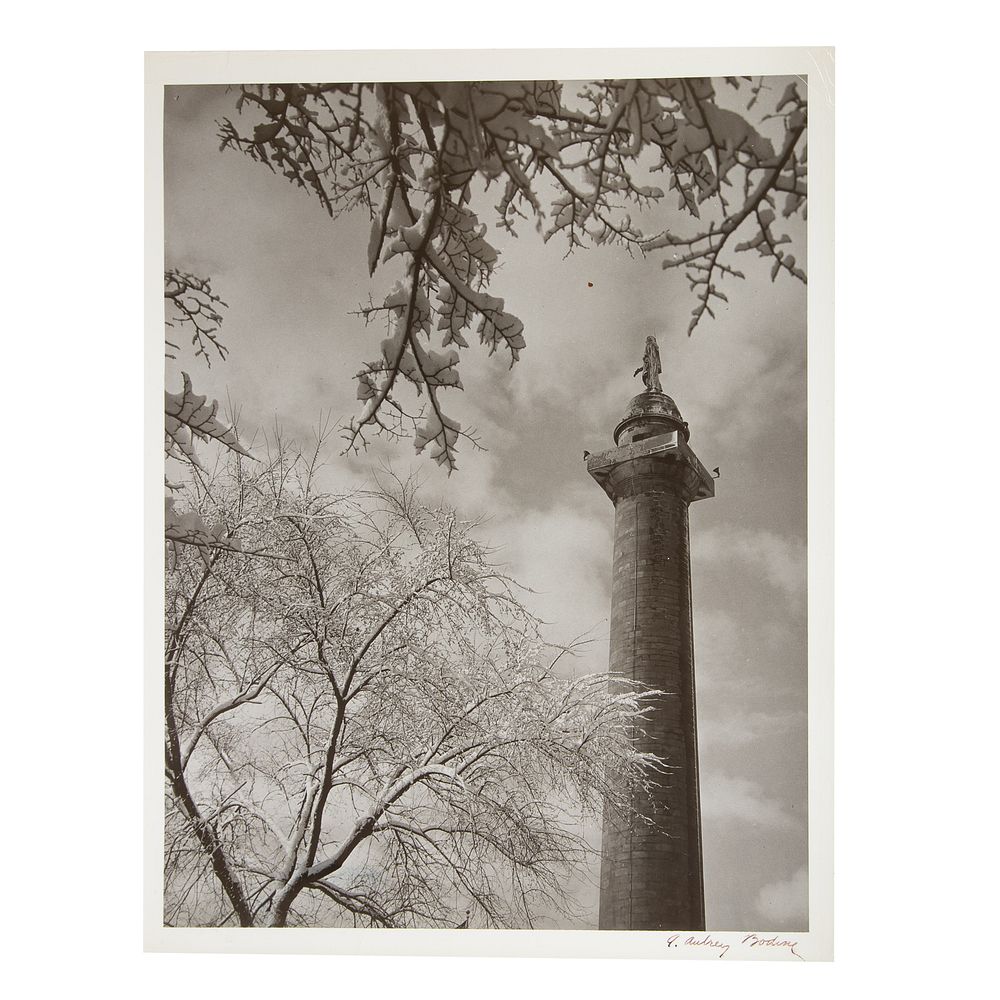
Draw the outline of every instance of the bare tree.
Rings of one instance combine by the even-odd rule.
[[[805,281],[786,234],[776,231],[776,213],[804,216],[806,197],[806,104],[798,82],[782,82],[779,92],[765,79],[729,77],[717,84],[707,79],[611,80],[568,86],[554,81],[385,84],[292,84],[243,86],[237,106],[252,117],[247,129],[226,118],[219,124],[222,147],[240,150],[314,195],[331,218],[358,208],[371,215],[368,268],[396,267],[401,277],[382,301],[361,308],[367,320],[384,320],[386,332],[379,354],[356,374],[361,411],[346,430],[347,448],[361,448],[368,433],[412,434],[418,453],[429,445],[432,459],[452,470],[460,437],[471,435],[443,410],[442,391],[461,387],[460,353],[473,326],[488,351],[506,350],[513,366],[525,345],[523,323],[487,290],[499,257],[480,218],[485,190],[497,186],[496,224],[516,236],[519,219],[531,221],[546,239],[565,238],[568,252],[589,244],[618,244],[631,253],[662,252],[664,268],[684,268],[694,299],[689,334],[718,300],[726,302],[722,278],[742,276],[726,255],[750,251],[773,259],[772,279],[782,272]],[[673,192],[683,220],[657,227],[668,192]],[[398,390],[409,382],[424,403],[416,412],[407,409]],[[777,145],[763,134],[763,122],[777,121],[782,138]],[[664,176],[666,191],[650,182]],[[722,99],[731,90],[734,109]]]
[[[370,490],[335,497],[317,489],[318,452],[304,459],[279,442],[260,466],[232,454],[224,471],[192,479],[178,505],[241,546],[173,546],[168,568],[164,674],[166,791],[165,919],[168,924],[455,926],[467,909],[479,926],[530,926],[538,914],[571,911],[565,880],[590,852],[578,818],[599,815],[603,802],[627,815],[646,799],[661,762],[634,750],[629,736],[659,694],[622,683],[609,690],[607,674],[562,677],[556,667],[561,653],[540,641],[537,621],[521,606],[516,586],[493,562],[471,525],[448,508],[421,505],[413,483],[382,474]]]

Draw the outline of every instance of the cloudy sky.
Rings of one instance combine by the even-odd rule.
[[[582,452],[604,450],[629,398],[643,387],[633,376],[647,335],[657,336],[663,365],[662,383],[691,426],[691,444],[707,468],[721,467],[716,498],[692,505],[691,522],[696,666],[703,811],[707,923],[710,929],[804,929],[806,925],[806,499],[805,288],[782,275],[772,286],[765,263],[741,254],[746,281],[726,283],[729,305],[686,337],[691,301],[682,273],[661,270],[659,258],[631,259],[621,249],[593,248],[564,259],[565,245],[543,243],[530,226],[514,241],[491,227],[488,237],[502,254],[491,288],[524,323],[527,346],[513,371],[501,355],[490,358],[473,343],[461,363],[465,393],[449,392],[449,415],[478,431],[486,452],[462,444],[458,471],[449,478],[413,451],[412,442],[376,446],[367,455],[334,457],[327,468],[331,487],[362,481],[375,460],[388,456],[398,470],[419,469],[430,493],[443,492],[463,513],[489,515],[485,533],[520,582],[535,590],[531,607],[549,623],[556,642],[590,632],[594,640],[574,666],[582,671],[607,669],[613,508],[585,470]],[[305,193],[235,152],[219,153],[214,121],[234,114],[235,95],[220,87],[168,87],[165,104],[165,264],[208,277],[229,306],[223,328],[230,359],[210,369],[183,357],[167,371],[168,389],[178,389],[180,367],[192,373],[197,390],[239,404],[241,437],[279,422],[288,434],[308,441],[323,416],[344,423],[356,410],[354,373],[377,353],[382,333],[351,314],[370,292],[365,253],[370,222],[360,215],[332,222]],[[579,891],[596,927],[597,892],[593,877],[584,876]]]

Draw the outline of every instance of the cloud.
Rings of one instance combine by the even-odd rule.
[[[804,699],[805,666],[804,629],[790,626],[786,621],[760,621],[763,614],[775,614],[776,610],[765,601],[759,609],[746,598],[733,608],[734,613],[716,608],[703,608],[695,599],[695,654],[697,689],[710,697],[702,707],[717,706],[721,718],[732,719],[739,710],[774,711],[781,699],[783,709],[801,706],[784,703],[788,697]]]
[[[694,618],[696,678],[699,692],[733,693],[746,687],[747,683],[746,674],[739,668],[747,660],[739,625],[732,615],[724,611],[699,608]]]
[[[532,610],[553,626],[548,637],[555,642],[569,642],[586,633],[592,639],[575,668],[597,671],[607,670],[608,621],[610,604],[611,517],[596,519],[568,505],[560,504],[541,511],[518,511],[512,516],[497,518],[489,525],[490,541],[498,547],[497,558],[508,564],[511,575],[520,583],[534,591],[529,600]]]
[[[759,890],[756,902],[756,909],[772,928],[783,929],[789,926],[804,927],[808,920],[808,881],[807,868],[803,865],[788,879],[767,884]]]
[[[701,780],[701,806],[703,823],[740,823],[773,830],[792,830],[800,827],[800,821],[790,813],[780,801],[767,795],[761,785],[746,778],[725,776],[720,774],[704,774]]]
[[[793,732],[804,732],[807,725],[807,715],[805,711],[799,710],[780,712],[770,712],[762,711],[748,712],[737,709],[728,711],[724,718],[699,719],[698,731],[699,745],[702,749],[713,746],[733,746],[746,744],[770,737],[784,736]]]
[[[805,540],[799,537],[781,535],[769,530],[751,530],[717,527],[701,531],[697,538],[694,555],[698,560],[715,561],[729,560],[741,563],[757,574],[759,578],[784,594],[793,603],[801,602],[805,597],[807,552]]]

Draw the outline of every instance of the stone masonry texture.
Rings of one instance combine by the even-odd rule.
[[[658,776],[652,814],[655,825],[623,819],[608,807],[604,817],[599,925],[602,929],[651,930],[699,930],[705,927],[699,796],[690,582],[688,510],[695,488],[691,467],[680,458],[656,457],[625,460],[612,469],[605,488],[616,504],[611,617],[610,670],[663,691],[646,723],[633,736],[637,749],[664,758],[668,771]]]

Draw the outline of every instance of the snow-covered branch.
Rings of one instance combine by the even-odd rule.
[[[227,119],[218,124],[222,148],[239,150],[313,195],[332,218],[359,208],[372,218],[367,257],[370,274],[402,264],[403,277],[384,299],[359,309],[368,321],[385,319],[390,327],[379,357],[356,374],[361,411],[346,428],[347,448],[365,447],[367,434],[413,435],[416,449],[453,471],[460,439],[475,437],[445,411],[444,393],[463,386],[458,372],[472,324],[490,354],[502,347],[516,364],[527,343],[522,323],[488,288],[499,257],[479,216],[485,191],[497,185],[496,224],[514,235],[528,221],[547,239],[565,238],[568,251],[596,244],[618,245],[630,253],[666,252],[663,267],[685,267],[695,302],[689,333],[712,311],[712,300],[727,301],[718,279],[743,276],[725,258],[730,236],[752,221],[757,228],[734,252],[750,249],[775,257],[775,269],[804,280],[804,271],[766,222],[777,197],[784,197],[784,216],[805,215],[807,183],[804,143],[806,104],[801,81],[789,82],[768,113],[763,106],[772,89],[764,79],[729,77],[723,89],[707,78],[589,81],[574,91],[555,81],[448,83],[254,85],[242,87],[237,105],[254,121],[247,131]],[[400,397],[408,386],[425,405],[415,413]],[[665,230],[661,222],[670,191],[676,195],[676,209]],[[779,153],[765,131],[782,130]]]

